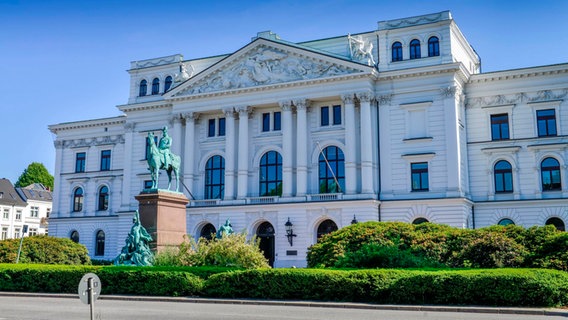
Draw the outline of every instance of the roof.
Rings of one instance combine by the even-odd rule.
[[[52,202],[52,192],[46,188],[43,184],[35,183],[30,185],[23,188],[16,188],[16,190],[21,197],[26,201],[30,200],[45,201]]]
[[[17,192],[13,185],[8,179],[2,178],[0,181],[0,205],[17,206],[26,207],[27,205],[26,203]]]

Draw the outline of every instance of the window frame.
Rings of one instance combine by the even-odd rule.
[[[83,208],[84,200],[84,191],[82,187],[78,187],[74,189],[73,195],[73,199],[72,212],[82,212]]]
[[[148,83],[146,79],[142,79],[139,84],[139,97],[142,97],[147,95],[147,91]]]
[[[391,46],[391,61],[394,62],[403,61],[403,50],[402,43],[399,41],[395,41]]]
[[[320,194],[337,193],[344,193],[345,189],[345,155],[340,147],[333,145],[329,145],[320,151],[318,158],[318,189]],[[329,157],[332,147],[335,150],[334,158]],[[323,171],[322,168],[326,168]],[[334,187],[332,191],[332,186]]]
[[[86,169],[86,152],[78,152],[76,153],[75,166],[75,173],[84,173]]]
[[[509,115],[508,113],[501,113],[497,114],[490,114],[491,138],[492,141],[496,141],[509,140],[510,138]],[[504,119],[498,119],[504,117]]]
[[[152,80],[152,81],[151,95],[158,95],[160,91],[160,81],[158,77],[157,77]]]
[[[205,166],[204,189],[204,199],[224,199],[225,165],[225,160],[223,156],[217,155],[212,155],[207,161]],[[217,195],[213,193],[217,190],[216,188],[220,189]],[[218,176],[218,180],[213,179]],[[217,163],[216,159],[220,159]]]
[[[554,137],[558,135],[557,119],[556,115],[557,113],[555,108],[548,108],[544,109],[536,109],[536,121],[537,133],[538,137]],[[545,112],[552,112],[552,115],[538,115]],[[544,125],[544,131],[541,131],[541,123],[545,124]]]
[[[429,164],[426,160],[425,162],[410,162],[411,176],[411,192],[424,192],[429,191],[429,180],[430,182],[429,173]],[[425,165],[425,169],[424,167],[416,167],[414,166]],[[419,177],[416,181],[415,177]],[[424,176],[426,180],[424,181]],[[424,187],[424,182],[426,183]],[[414,183],[417,182],[417,184]],[[418,185],[418,187],[415,186]]]
[[[259,165],[259,196],[282,196],[282,185],[283,181],[282,172],[282,157],[280,153],[273,150],[271,150],[264,153],[260,160]],[[269,179],[273,175],[276,177],[273,179]],[[274,184],[274,189],[269,187]],[[274,172],[271,174],[272,169]]]
[[[95,236],[95,256],[104,256],[105,252],[105,248],[106,236],[105,232],[102,230],[98,230]]]
[[[110,149],[106,149],[108,150],[101,150],[101,156],[100,171],[110,171],[111,167],[111,154],[112,154]]]
[[[421,57],[421,41],[418,39],[414,39],[410,41],[409,46],[409,59],[413,60],[416,59],[420,59]]]
[[[428,40],[428,57],[440,56],[439,42],[439,38],[436,36],[431,36]]]
[[[171,87],[173,83],[173,78],[172,76],[168,76],[165,78],[164,85],[164,92],[167,92]]]
[[[103,185],[99,188],[98,192],[97,211],[104,211],[108,210],[109,206],[109,198],[110,194],[108,186],[104,185]],[[103,189],[106,189],[104,193]]]
[[[499,160],[494,164],[493,169],[494,183],[495,193],[499,194],[514,193],[513,168],[510,162],[506,160]],[[508,166],[508,168],[496,168],[500,164],[505,164],[505,162]],[[507,181],[510,181],[510,186],[508,186]],[[508,176],[509,180],[506,180]],[[500,186],[500,188],[497,187]]]
[[[560,162],[555,158],[550,156],[543,159],[540,163],[541,187],[543,192],[554,191],[562,191],[562,179],[560,167]],[[552,160],[556,163],[552,167],[552,165],[545,167],[544,166],[546,160]],[[546,178],[550,180],[550,185],[548,188],[545,184],[545,173],[547,176]],[[557,180],[553,179],[557,176]]]

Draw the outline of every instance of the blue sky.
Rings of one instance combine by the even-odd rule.
[[[182,53],[186,59],[230,53],[247,44],[258,31],[272,30],[285,40],[297,42],[375,30],[379,21],[450,10],[459,28],[481,57],[483,72],[568,62],[568,1],[560,0],[527,1],[439,0],[358,1],[336,0],[314,1],[176,1],[139,0],[135,1],[22,1],[0,0],[0,118],[3,146],[0,156],[0,178],[8,178],[14,183],[30,162],[42,162],[53,175],[55,162],[54,138],[46,127],[51,124],[115,116],[121,114],[114,106],[127,103],[129,80],[127,71],[131,61]]]

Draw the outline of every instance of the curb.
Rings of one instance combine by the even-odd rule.
[[[436,312],[484,313],[493,314],[556,316],[568,317],[568,310],[549,308],[525,308],[503,307],[463,306],[444,306],[422,305],[381,305],[361,303],[341,302],[294,301],[274,300],[230,299],[218,299],[186,297],[135,296],[125,295],[101,295],[99,299],[104,300],[145,301],[191,303],[226,304],[291,306],[328,308],[361,309],[378,310]],[[19,292],[0,292],[0,296],[23,297],[62,298],[78,299],[78,295],[74,294],[30,293]]]

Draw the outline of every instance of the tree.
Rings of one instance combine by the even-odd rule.
[[[53,190],[54,182],[54,178],[48,171],[45,166],[41,163],[33,162],[28,166],[20,176],[15,184],[16,187],[25,187],[31,184],[36,183],[40,183],[51,190]]]

